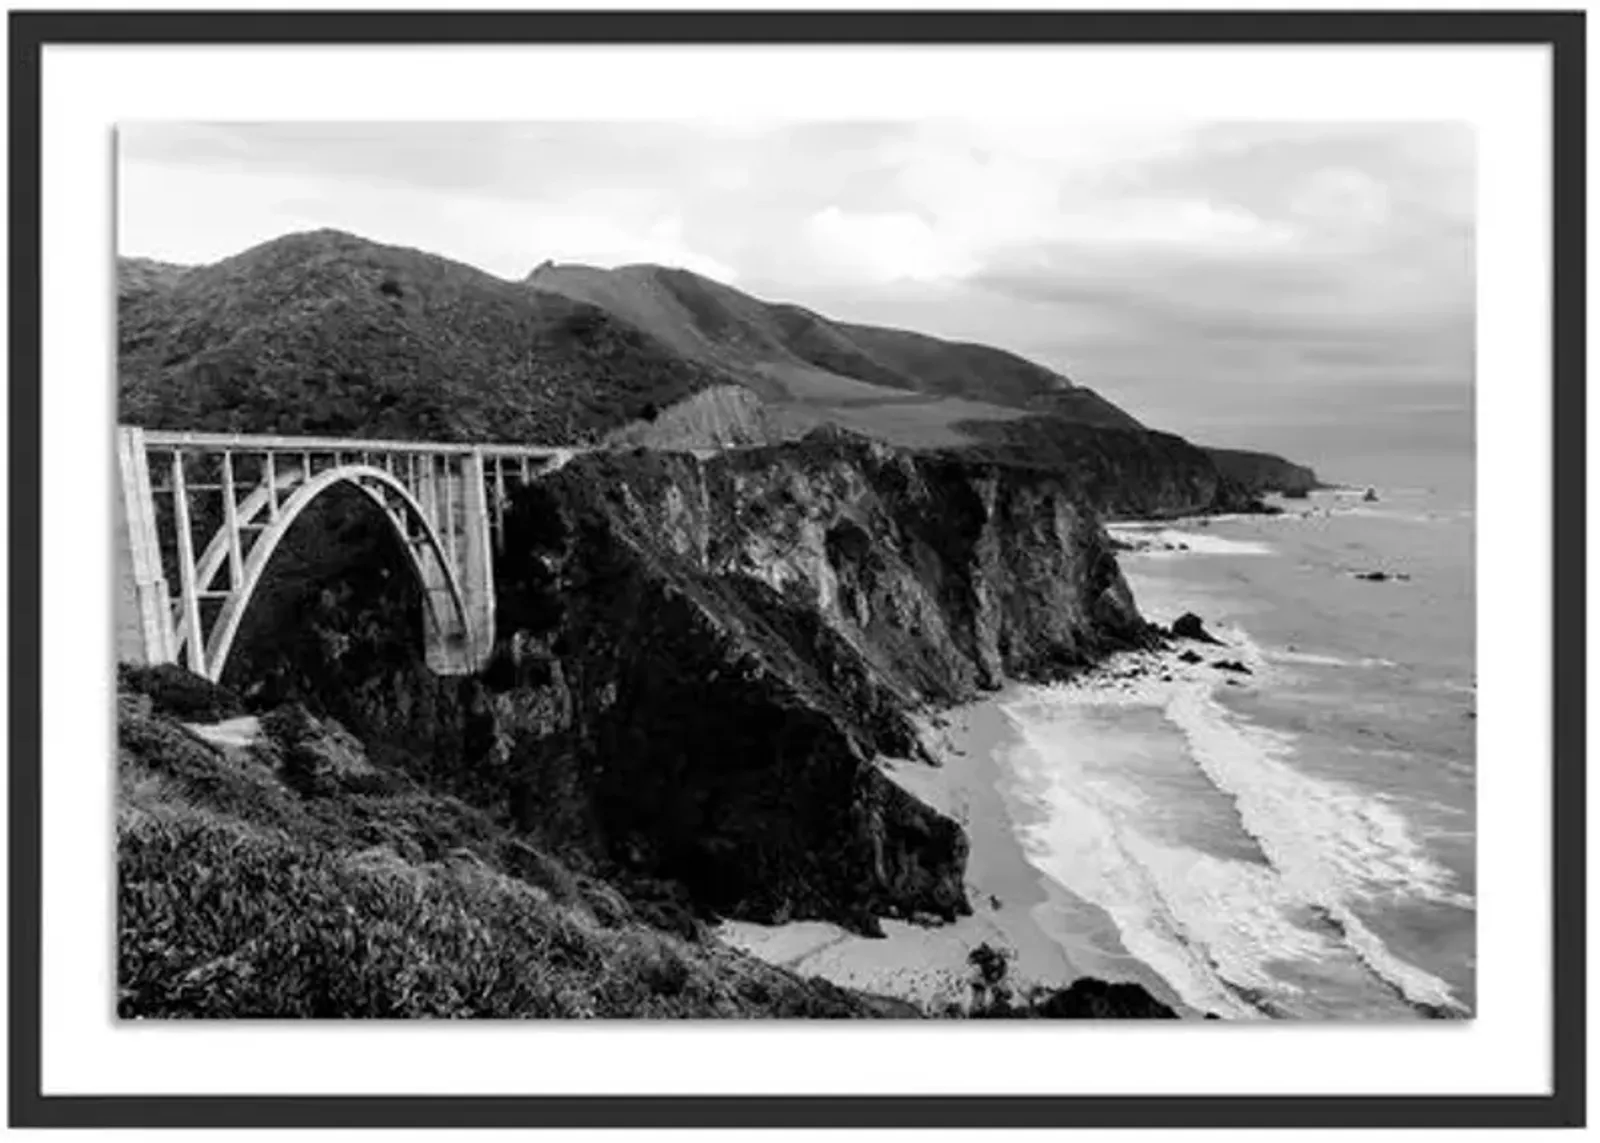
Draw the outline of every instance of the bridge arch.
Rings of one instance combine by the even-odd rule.
[[[195,673],[218,680],[252,599],[279,544],[296,519],[328,489],[350,485],[383,511],[402,540],[413,572],[423,587],[427,666],[438,675],[461,676],[478,672],[492,659],[495,642],[494,552],[503,544],[510,492],[567,463],[580,449],[529,444],[477,444],[158,431],[119,424],[116,435],[118,489],[114,509],[117,585],[117,652],[119,660],[151,664],[180,662]]]
[[[224,522],[197,565],[198,578],[208,585],[217,577],[237,542],[237,529],[265,514],[267,520],[242,563],[240,580],[227,594],[211,632],[203,634],[206,674],[219,681],[241,623],[280,543],[298,518],[329,489],[352,486],[378,507],[395,531],[407,553],[407,562],[423,591],[426,647],[430,663],[447,658],[472,642],[472,617],[455,565],[440,534],[410,490],[389,471],[369,465],[346,465],[295,480],[289,499],[279,504],[270,490],[257,490],[240,505],[238,519]],[[177,627],[177,646],[180,651],[191,637],[186,620]]]

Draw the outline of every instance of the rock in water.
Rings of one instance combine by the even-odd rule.
[[[1217,669],[1236,673],[1251,674],[1253,673],[1251,669],[1240,661],[1234,660],[1220,660],[1213,663],[1213,666]]]
[[[1363,502],[1377,502],[1379,498],[1376,493],[1374,488],[1368,486],[1362,498]]]
[[[1222,645],[1220,641],[1206,630],[1201,619],[1193,613],[1185,613],[1172,623],[1171,632],[1174,637],[1188,639],[1209,644]]]

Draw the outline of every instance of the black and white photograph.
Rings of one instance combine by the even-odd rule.
[[[1583,14],[1572,12],[421,12],[38,12],[11,21],[8,543],[10,1123],[70,1127],[786,1129],[1530,1127],[1585,1122],[1585,430]]]
[[[118,1011],[123,1018],[950,1018],[1385,1021],[1471,1018],[1474,1010],[1474,137],[1459,122],[929,122],[123,123],[117,129]]]

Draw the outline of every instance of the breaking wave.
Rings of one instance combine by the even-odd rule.
[[[1151,755],[1166,751],[1216,802],[1202,812],[1175,779],[1143,783],[1120,765],[1097,765],[1094,727],[1085,718],[1096,697],[1080,689],[1032,688],[1005,707],[1023,741],[1010,762],[1023,793],[1039,810],[1041,819],[1018,830],[1031,862],[1045,874],[1110,914],[1129,952],[1156,970],[1193,1007],[1238,1020],[1283,1014],[1319,1002],[1275,967],[1343,965],[1346,975],[1368,972],[1409,1005],[1465,1012],[1447,983],[1395,955],[1357,914],[1361,907],[1412,898],[1472,909],[1472,898],[1455,890],[1451,873],[1430,858],[1399,811],[1378,795],[1300,773],[1289,764],[1294,738],[1248,723],[1216,701],[1207,683],[1188,681],[1150,691],[1142,700],[1164,714],[1169,742],[1151,742]],[[1155,826],[1162,813],[1205,814],[1218,845],[1178,843]]]
[[[1403,815],[1381,798],[1335,782],[1308,777],[1281,760],[1293,746],[1291,737],[1240,723],[1208,693],[1190,687],[1176,694],[1167,707],[1168,717],[1185,733],[1194,759],[1216,786],[1234,799],[1244,830],[1257,841],[1290,899],[1321,910],[1340,927],[1343,940],[1369,968],[1413,1003],[1460,1009],[1447,983],[1393,955],[1354,912],[1355,905],[1409,897],[1470,909],[1474,899],[1455,890],[1451,873],[1428,856]]]

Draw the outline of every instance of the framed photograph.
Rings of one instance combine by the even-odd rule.
[[[1581,13],[1089,12],[14,13],[11,19],[10,735],[11,1119],[14,1126],[1207,1127],[1577,1125],[1583,1123],[1584,18]]]

